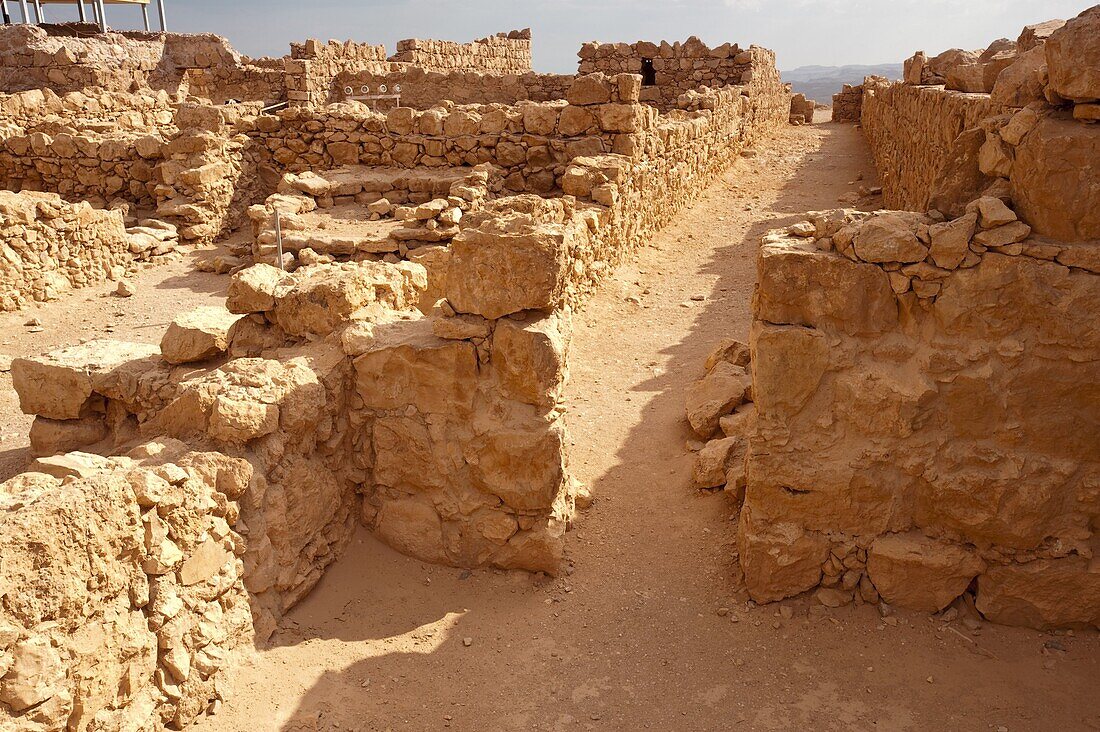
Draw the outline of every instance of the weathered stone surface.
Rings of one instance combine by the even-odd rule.
[[[1059,96],[1065,99],[1081,102],[1100,100],[1100,9],[1094,6],[1086,10],[1049,35],[1044,46],[1046,54],[1051,89]]]
[[[949,222],[932,225],[929,232],[931,239],[930,254],[937,266],[947,269],[954,269],[958,266],[969,251],[969,242],[974,233],[978,218],[976,214],[971,213]]]
[[[228,287],[226,306],[230,313],[246,314],[270,310],[275,304],[274,294],[279,283],[286,277],[286,273],[276,267],[260,263],[242,270],[233,276]]]
[[[869,264],[860,264],[834,253],[821,252],[789,239],[782,243],[762,245],[759,263],[759,286],[754,300],[759,319],[767,322],[796,324],[820,328],[828,327],[851,333],[874,333],[892,329],[897,321],[897,305],[888,278],[880,268]]]
[[[58,350],[42,356],[13,359],[11,370],[13,385],[19,395],[21,409],[26,413],[59,420],[79,418],[96,384],[110,378],[112,373],[133,362],[144,360],[159,354],[159,349],[154,345],[138,344],[102,339]]]
[[[766,602],[779,600],[812,588],[821,580],[821,567],[829,555],[828,541],[823,537],[789,523],[758,523],[753,520],[751,509],[747,506],[741,512],[738,530],[738,545],[741,564],[745,577],[746,589],[756,602]]]
[[[1042,101],[1047,72],[1045,49],[1040,45],[1020,54],[1013,63],[1001,71],[997,77],[991,92],[991,101],[996,107],[1020,108],[1032,103]]]
[[[566,317],[556,314],[546,315],[532,314],[522,320],[507,318],[498,321],[494,332],[492,361],[498,371],[505,394],[520,401],[542,407],[552,406],[559,401],[565,380],[570,326]]]
[[[870,578],[879,594],[890,604],[925,612],[939,612],[965,591],[973,579],[982,571],[984,564],[974,550],[958,545],[930,539],[919,533],[907,534],[889,534],[878,537],[868,551],[867,568]]]
[[[717,431],[720,418],[744,402],[751,384],[751,379],[744,368],[723,361],[719,363],[702,378],[688,388],[686,396],[686,408],[688,421],[694,431],[702,437],[709,438]]]
[[[853,242],[856,254],[864,261],[877,263],[888,262],[921,262],[928,254],[927,246],[917,238],[913,216],[898,212],[875,215],[862,225]]]
[[[224,306],[204,306],[181,314],[175,317],[162,338],[160,345],[162,357],[170,363],[179,364],[202,361],[223,354],[228,346],[228,334],[231,327],[241,316],[230,313]]]
[[[714,488],[725,484],[727,473],[736,463],[744,461],[746,442],[744,438],[739,436],[734,436],[711,440],[697,453],[693,466],[693,479],[696,485],[702,488]]]
[[[1037,560],[1024,563],[991,567],[978,578],[977,607],[990,621],[1042,629],[1061,627],[1100,627],[1100,569],[1095,561],[1080,557],[1069,557],[1055,560]]]
[[[31,453],[37,457],[65,453],[97,443],[108,436],[108,426],[103,416],[95,415],[83,418],[66,420],[54,420],[39,416],[35,418],[30,431]]]
[[[1100,197],[1100,169],[1090,162],[1100,157],[1100,126],[1082,124],[1069,120],[1045,117],[1035,125],[1016,148],[1011,181],[1012,199],[1018,213],[1039,234],[1065,241],[1100,239],[1100,208],[1094,204]]]

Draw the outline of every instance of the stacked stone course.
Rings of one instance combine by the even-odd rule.
[[[436,40],[410,39],[398,41],[396,53],[391,57],[391,61],[406,64],[429,71],[447,72],[463,70],[492,74],[525,74],[531,72],[531,35],[530,28],[503,33],[466,43]]]
[[[853,85],[845,84],[840,92],[833,95],[831,119],[835,122],[860,122],[864,85]]]

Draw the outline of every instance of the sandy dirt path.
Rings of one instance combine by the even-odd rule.
[[[363,532],[307,599],[286,618],[269,649],[259,652],[237,672],[233,697],[202,730],[873,730],[989,730],[1100,729],[1100,645],[1096,633],[1050,634],[983,624],[978,630],[903,611],[884,620],[873,606],[851,607],[811,615],[807,599],[755,608],[739,588],[734,545],[735,509],[725,494],[700,492],[690,485],[690,436],[683,414],[684,387],[702,374],[702,361],[722,336],[747,337],[757,241],[765,229],[791,223],[805,210],[838,207],[838,197],[855,189],[857,175],[874,173],[859,133],[851,126],[820,125],[789,129],[737,164],[624,267],[576,318],[568,399],[572,468],[597,497],[568,537],[569,573],[556,579],[493,571],[471,572],[432,566],[396,554]]]

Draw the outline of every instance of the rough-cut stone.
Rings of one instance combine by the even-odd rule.
[[[878,593],[890,604],[926,612],[939,612],[965,591],[973,579],[982,571],[984,564],[974,550],[957,545],[930,539],[919,533],[911,534],[890,534],[878,537],[868,551],[867,571]]]
[[[1061,627],[1100,627],[1100,569],[1096,561],[1080,557],[1068,557],[1063,559],[1035,561],[991,567],[978,578],[977,607],[989,620],[999,623],[1043,629]]]
[[[1095,6],[1086,10],[1049,35],[1044,46],[1046,55],[1051,90],[1062,98],[1079,102],[1100,100],[1100,7]]]
[[[709,438],[718,430],[719,419],[746,401],[747,392],[751,385],[751,379],[744,368],[723,361],[719,363],[702,378],[687,388],[686,407],[688,421],[694,431],[701,437]]]
[[[929,232],[931,238],[930,255],[937,266],[947,269],[956,269],[969,251],[969,242],[974,233],[977,222],[977,215],[971,213],[949,222],[932,225]]]
[[[738,547],[747,590],[756,602],[766,602],[779,600],[812,588],[821,580],[821,567],[829,555],[828,541],[823,537],[789,523],[758,523],[753,520],[751,509],[747,507],[741,511],[738,539]]]
[[[128,364],[158,355],[160,350],[154,345],[138,344],[102,339],[58,350],[43,356],[13,359],[11,370],[13,385],[19,396],[21,409],[26,413],[59,420],[74,419],[79,417],[96,384],[110,378],[111,374]]]
[[[855,252],[862,261],[878,263],[889,262],[917,262],[923,260],[928,254],[927,246],[918,239],[912,218],[901,213],[878,214],[864,223],[854,240]]]
[[[714,488],[725,484],[727,473],[739,462],[743,463],[746,445],[745,439],[740,436],[734,436],[711,440],[697,453],[693,467],[693,479],[696,485],[702,488]]]
[[[286,276],[285,272],[273,266],[260,263],[242,270],[233,276],[228,287],[226,306],[230,313],[246,314],[270,310],[275,304],[274,294],[277,286]]]
[[[175,317],[162,338],[160,348],[163,358],[170,363],[181,364],[202,361],[223,354],[228,346],[228,334],[231,327],[241,316],[230,313],[224,306],[202,306]]]

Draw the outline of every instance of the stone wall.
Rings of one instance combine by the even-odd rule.
[[[1096,308],[1100,293],[1100,250],[1095,243],[1055,244],[1034,235],[999,198],[986,197],[975,201],[954,221],[934,213],[837,211],[813,216],[813,226],[767,236],[761,253],[752,332],[753,392],[758,415],[748,460],[748,485],[740,528],[740,558],[750,592],[757,600],[775,600],[820,586],[818,597],[825,605],[878,601],[935,613],[976,584],[976,606],[990,621],[1041,628],[1100,624],[1100,580],[1094,561],[1100,478],[1100,394],[1093,386],[1100,375],[1094,354],[1100,345]]]
[[[1091,69],[1100,63],[1100,56],[1093,50],[1096,33],[1100,31],[1100,10],[1092,9],[1051,31],[1047,40],[1021,33],[1021,43],[1029,48],[998,71],[990,93],[966,93],[933,86],[869,80],[865,85],[862,113],[863,127],[882,180],[885,203],[891,207],[918,210],[933,208],[958,216],[965,204],[988,189],[1012,197],[1024,219],[1040,234],[1066,242],[1100,238],[1100,219],[1095,202],[1100,194],[1100,171],[1088,162],[1100,152],[1100,127],[1090,123],[1093,108],[1100,117],[1100,85]]]
[[[420,109],[428,109],[444,101],[450,101],[460,105],[475,104],[513,104],[520,101],[549,101],[562,98],[574,79],[574,75],[525,73],[521,74],[506,74],[461,70],[445,72],[431,71],[402,65],[391,69],[383,73],[371,71],[343,72],[335,77],[329,102],[344,102],[348,97],[366,94],[400,93],[400,105]],[[386,111],[398,105],[397,100],[383,99],[369,104],[375,108]],[[382,92],[381,85],[386,87],[387,92]]]
[[[468,43],[436,40],[410,39],[398,41],[397,51],[389,60],[432,71],[446,72],[455,71],[476,71],[489,74],[508,74],[519,75],[531,72],[531,35],[530,28],[502,33]]]
[[[864,84],[856,85],[844,84],[841,92],[833,95],[832,100],[832,122],[861,122],[861,111],[864,88]]]
[[[202,70],[202,85],[213,94],[212,101],[218,104],[231,98],[276,101],[284,97],[283,79],[277,70],[246,65],[225,39],[211,34],[190,35],[173,33],[113,32],[102,34],[94,26],[64,25],[39,26],[20,24],[0,28],[0,90],[7,92],[49,88],[59,93],[97,88],[124,92],[142,88],[165,89],[174,94],[182,89],[187,94],[186,76],[196,70]]]
[[[68,204],[55,194],[0,192],[0,311],[17,310],[29,302],[55,299],[68,290],[102,282],[113,276],[116,268],[124,269],[133,259],[120,211],[95,210],[87,203]]]
[[[333,88],[333,81],[340,73],[364,70],[380,72],[387,68],[384,46],[358,43],[352,41],[342,42],[329,40],[326,44],[311,38],[303,43],[291,43],[291,55],[284,60],[286,97],[291,104],[324,104],[328,102]]]
[[[224,699],[226,671],[232,649],[251,644],[253,631],[239,556],[244,550],[237,499],[245,491],[251,471],[245,461],[218,454],[194,453],[158,442],[135,446],[127,455],[108,459],[80,453],[37,461],[31,471],[0,485],[0,579],[6,591],[0,613],[0,726],[23,730],[184,728]]]
[[[643,76],[642,100],[662,108],[670,108],[678,97],[685,92],[703,87],[717,87],[748,83],[751,77],[745,75],[754,67],[753,54],[771,53],[765,49],[743,50],[736,44],[726,43],[712,49],[692,35],[687,41],[670,43],[663,40],[660,44],[644,41],[631,44],[593,42],[584,44],[579,52],[579,73],[586,74],[597,72],[613,74],[626,72]],[[774,53],[770,63],[774,67]]]

